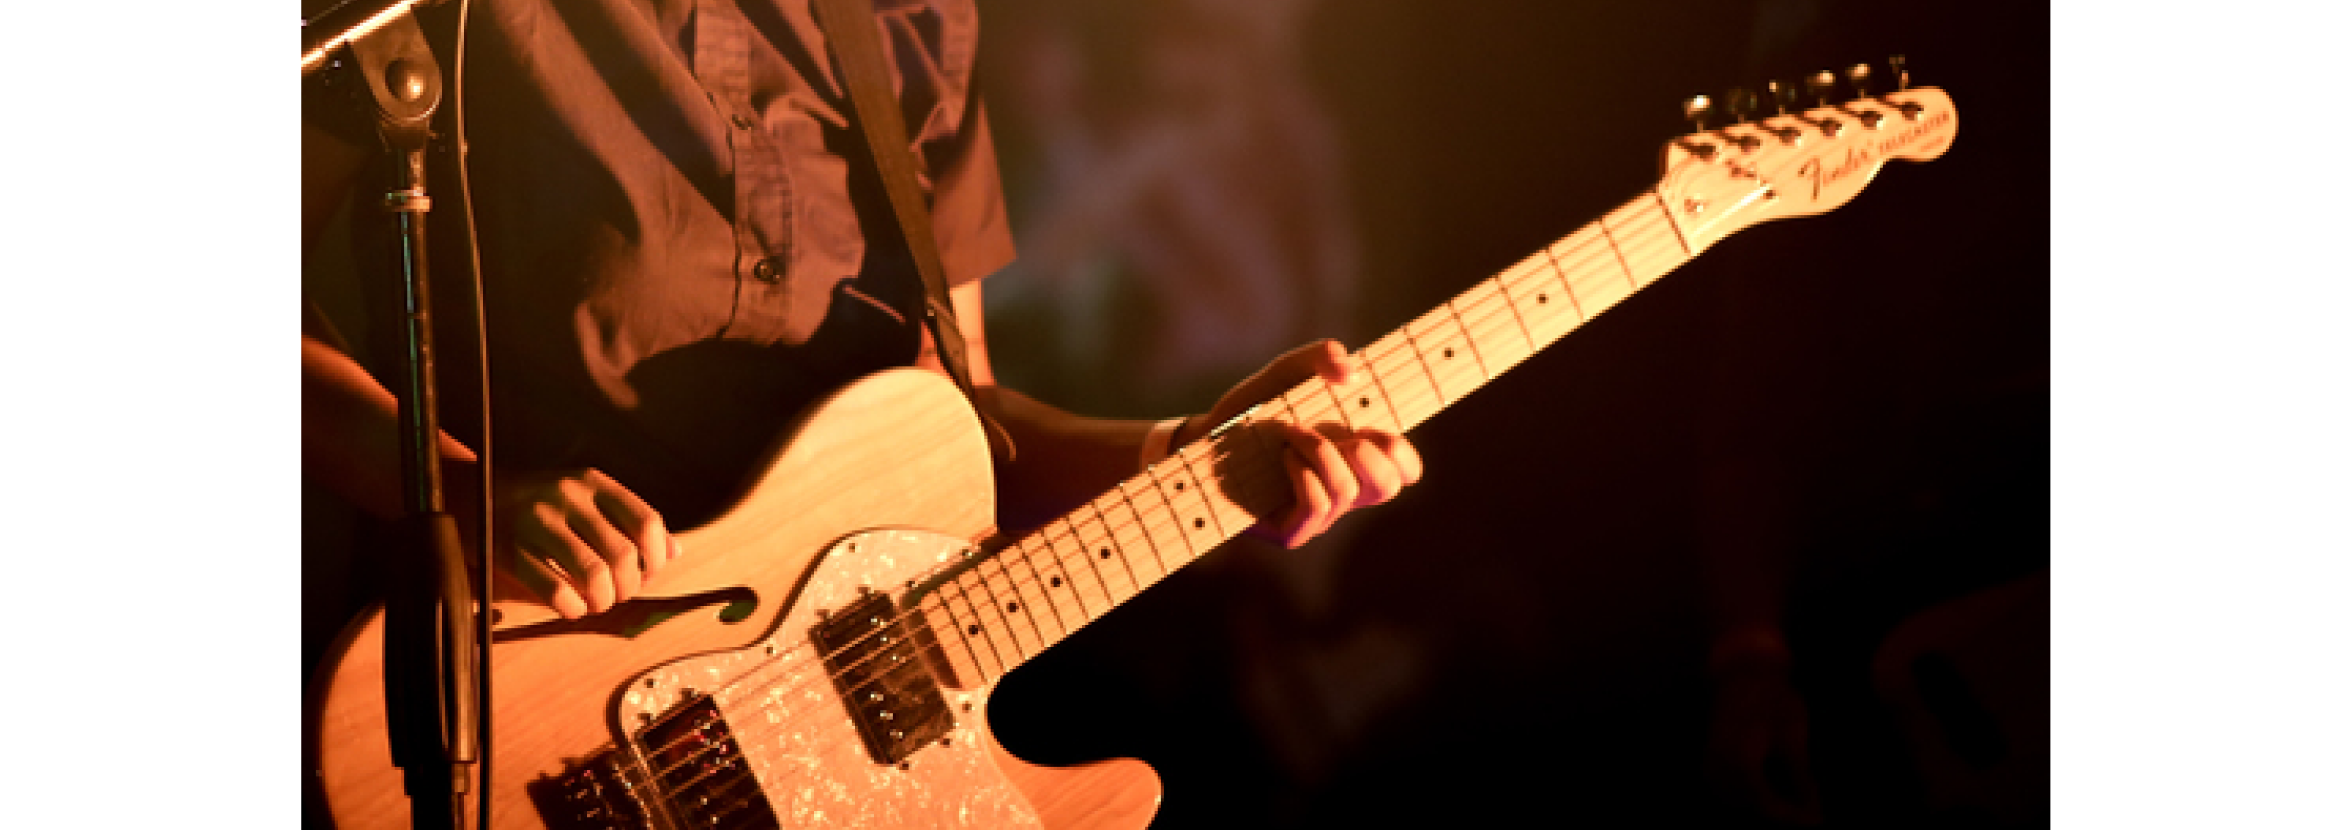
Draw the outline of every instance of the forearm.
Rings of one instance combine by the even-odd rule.
[[[347,354],[305,335],[302,346],[303,475],[324,486],[375,517],[388,520],[405,515],[409,508],[403,489],[401,431],[396,397]],[[477,487],[474,452],[444,433],[438,441],[447,501],[452,511],[470,517]]]

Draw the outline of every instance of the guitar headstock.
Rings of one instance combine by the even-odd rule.
[[[1774,84],[1769,92],[1779,114],[1692,133],[1668,143],[1663,152],[1663,177],[1655,190],[1692,254],[1740,229],[1770,219],[1817,214],[1839,207],[1858,193],[1890,158],[1925,162],[1941,156],[1952,143],[1958,120],[1950,98],[1938,88],[1908,86],[1879,95],[1859,94],[1848,100],[1801,109],[1792,108],[1794,89]],[[1834,82],[1825,71],[1809,81],[1815,96],[1825,100]],[[1697,120],[1710,110],[1710,103],[1701,98],[1692,100],[1690,113]],[[1752,106],[1752,97],[1733,92],[1732,108],[1742,111]],[[1868,74],[1864,65],[1849,72],[1856,86],[1862,86]]]

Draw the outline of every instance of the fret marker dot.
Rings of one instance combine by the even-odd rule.
[[[1050,586],[1056,588],[1062,587],[1064,583],[1063,578],[1057,575],[1050,579]]]
[[[981,633],[982,629],[981,625],[974,624],[967,627],[967,634],[970,635],[975,636]]]
[[[1548,302],[1548,298],[1547,294],[1538,294],[1537,301],[1538,299],[1538,304],[1545,304]]]
[[[1443,350],[1442,355],[1445,359],[1450,359],[1454,357],[1454,350],[1449,347]]]
[[[1205,520],[1202,518],[1195,518],[1193,525],[1195,529],[1203,529],[1205,525]]]
[[[1183,491],[1185,488],[1185,483],[1179,481],[1174,484],[1174,489],[1179,492]]]
[[[1018,602],[1007,603],[1006,608],[1007,612],[1016,613],[1020,610],[1020,606]]]
[[[1099,551],[1099,558],[1106,560],[1110,558],[1112,554],[1110,548],[1104,548]]]
[[[1368,408],[1370,404],[1368,397],[1359,398],[1359,406],[1363,408]]]

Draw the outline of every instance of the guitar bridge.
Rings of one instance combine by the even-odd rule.
[[[542,819],[551,830],[651,830],[670,827],[723,827],[732,830],[776,830],[783,825],[765,799],[726,720],[707,694],[691,693],[671,711],[634,737],[632,754],[609,746],[585,761],[570,766],[561,776],[542,778],[528,786]]]
[[[876,763],[897,766],[916,751],[948,734],[955,724],[938,682],[923,656],[930,628],[919,620],[902,618],[888,594],[870,591],[853,604],[812,627],[811,637],[859,734]]]

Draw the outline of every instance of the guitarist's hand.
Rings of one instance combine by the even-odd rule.
[[[601,612],[631,598],[681,551],[657,512],[623,485],[597,469],[521,475],[498,483],[496,506],[509,540],[502,568],[566,619]]]
[[[1423,469],[1419,453],[1403,435],[1378,430],[1352,430],[1338,423],[1318,424],[1314,429],[1283,423],[1274,425],[1288,442],[1283,465],[1292,486],[1294,505],[1282,515],[1253,527],[1250,534],[1293,548],[1315,538],[1351,509],[1385,503],[1421,478]],[[1354,370],[1347,352],[1338,342],[1326,339],[1302,346],[1278,358],[1228,391],[1204,418],[1189,419],[1172,441],[1177,446],[1308,379],[1318,378],[1337,385],[1350,381]]]

